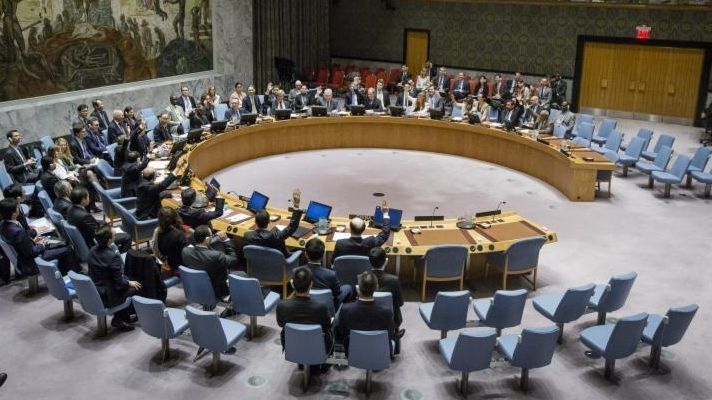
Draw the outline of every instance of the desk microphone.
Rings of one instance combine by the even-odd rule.
[[[440,209],[439,208],[438,206],[435,206],[432,213],[430,224],[430,228],[434,227],[433,226],[433,223],[435,216],[436,211]]]
[[[492,215],[492,219],[491,223],[494,223],[496,215],[498,215],[500,210],[501,206],[507,204],[507,202],[505,201],[500,201],[495,211]]]

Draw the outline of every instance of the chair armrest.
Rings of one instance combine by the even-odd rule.
[[[146,220],[137,220],[135,223],[136,226],[144,227],[145,226],[157,225],[158,223],[158,219],[156,218],[152,219]]]
[[[299,259],[302,253],[302,250],[296,250],[285,260],[287,265],[291,267],[297,266],[299,261]]]
[[[114,199],[116,202],[121,203],[127,202],[130,201],[134,201],[134,203],[137,199],[137,197],[128,197],[124,198]]]
[[[109,314],[113,314],[118,311],[122,310],[126,308],[130,305],[132,301],[132,297],[127,297],[123,303],[111,308],[107,310]]]
[[[117,181],[121,181],[122,179],[122,177],[112,176],[104,176],[104,178],[108,181],[116,182]]]

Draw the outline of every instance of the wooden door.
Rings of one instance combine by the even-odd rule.
[[[405,58],[404,62],[408,67],[410,73],[414,80],[420,73],[422,66],[429,57],[429,31],[421,30],[416,30],[406,29],[405,34],[404,54]]]
[[[700,81],[702,74],[704,62],[704,50],[700,49],[672,48],[670,50],[669,68],[662,90],[661,98],[663,106],[666,111],[665,115],[669,115],[694,120],[696,116],[696,109],[699,96]]]

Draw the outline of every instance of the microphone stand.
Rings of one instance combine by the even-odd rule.
[[[492,215],[492,220],[489,222],[494,224],[496,215],[498,215],[498,211],[500,211],[501,206],[508,203],[505,201],[500,201],[495,211]]]
[[[434,208],[431,217],[430,224],[430,228],[432,228],[436,210],[439,210],[439,207],[437,206],[435,207]]]

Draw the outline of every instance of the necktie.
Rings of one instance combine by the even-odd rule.
[[[540,97],[541,99],[544,95],[544,87],[542,87],[540,93]]]
[[[80,140],[79,143],[83,153],[83,158],[85,159],[89,159],[91,158],[88,153],[85,146],[84,141],[85,140]]]
[[[192,112],[192,105],[188,97],[184,97],[184,108],[186,113],[189,113],[191,110]]]
[[[327,112],[331,111],[330,106],[330,101],[327,101],[326,105],[327,111]]]

